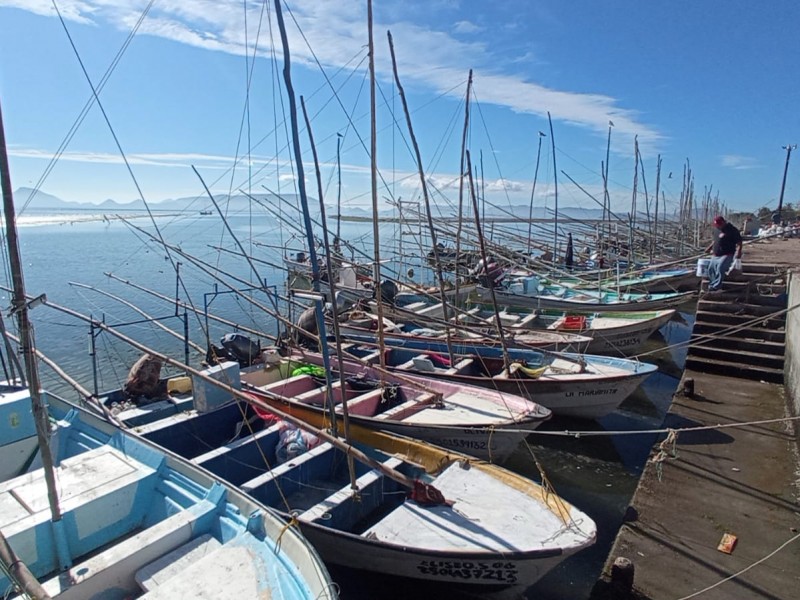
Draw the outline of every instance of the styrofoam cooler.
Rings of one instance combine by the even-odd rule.
[[[711,262],[711,259],[702,258],[697,260],[697,265],[696,276],[700,278],[707,278],[708,274],[708,269]]]

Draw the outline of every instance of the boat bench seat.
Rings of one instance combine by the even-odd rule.
[[[207,499],[187,508],[81,562],[43,583],[44,590],[52,597],[72,598],[74,594],[69,594],[69,587],[80,586],[77,598],[102,597],[103,591],[124,589],[131,593],[138,592],[139,588],[133,574],[143,567],[192,540],[202,528],[202,524],[219,509],[215,504]]]
[[[387,420],[401,420],[421,409],[424,406],[416,399],[411,399],[375,415],[376,419]]]
[[[156,589],[161,585],[186,569],[199,560],[222,547],[222,543],[210,534],[204,534],[162,556],[155,561],[138,570],[135,575],[135,579],[143,591],[147,592]]]
[[[470,309],[463,312],[459,314],[455,317],[456,322],[469,321],[482,310],[480,307],[474,307]]]
[[[429,393],[425,393],[395,406],[379,414],[375,415],[376,418],[384,420],[388,419],[397,420],[401,420],[417,412],[423,408],[430,406],[432,402],[435,398],[435,394]]]
[[[322,386],[293,396],[287,394],[286,396],[306,404],[318,405],[322,405],[326,404],[328,391],[327,385]],[[335,403],[340,403],[342,399],[341,381],[337,379],[332,382],[331,389]]]
[[[362,394],[352,399],[347,401],[348,414],[364,416],[374,416],[383,396],[383,389],[378,388]],[[343,412],[343,406],[339,403],[336,408],[336,412],[340,414]]]
[[[456,364],[449,368],[445,370],[445,374],[457,374],[462,372],[472,365],[474,361],[474,359],[470,357],[466,357],[457,362]]]
[[[381,352],[379,349],[367,354],[360,358],[360,361],[369,364],[373,364],[379,361]]]
[[[253,475],[253,468],[265,469],[269,467],[264,464],[264,456],[269,461],[273,460],[282,425],[278,423],[251,434],[244,423],[242,429],[244,433],[240,438],[230,443],[211,450],[192,459],[192,463],[205,468],[233,484],[238,485]]]
[[[330,468],[333,454],[333,447],[327,443],[323,443],[284,463],[275,466],[254,478],[240,484],[240,489],[246,493],[252,494],[256,499],[269,505],[274,505],[280,501],[281,497],[280,492],[287,495],[314,477],[314,473],[326,471]],[[290,477],[282,479],[288,472],[292,472]]]
[[[402,308],[407,311],[416,312],[429,306],[425,301],[417,301],[404,306]]]
[[[536,312],[532,312],[525,316],[512,326],[514,328],[523,328],[525,327],[538,318],[538,314]]]
[[[323,500],[302,513],[299,517],[300,522],[325,522],[326,526],[347,531],[367,514],[379,506],[383,501],[383,483],[387,481],[383,473],[376,469],[373,469],[357,478],[356,483],[359,490],[358,498],[355,497],[350,484],[346,485]],[[389,468],[398,468],[403,462],[400,458],[391,457],[382,463]]]
[[[313,378],[306,374],[301,374],[260,386],[258,386],[260,390],[282,396],[294,396],[300,394],[319,390],[319,385]]]

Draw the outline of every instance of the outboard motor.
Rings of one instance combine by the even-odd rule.
[[[236,333],[231,333],[221,337],[221,345],[241,366],[246,367],[251,365],[260,360],[261,350],[260,342],[254,343],[251,339],[244,335]]]
[[[389,280],[381,280],[380,287],[381,299],[386,302],[390,304],[394,304],[398,291],[397,285],[393,281]]]

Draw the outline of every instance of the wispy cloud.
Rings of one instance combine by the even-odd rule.
[[[453,31],[457,33],[466,34],[475,33],[484,29],[469,21],[463,20],[454,24]]]
[[[514,70],[514,61],[493,55],[492,46],[472,37],[470,43],[457,39],[449,32],[405,21],[375,23],[375,31],[391,30],[396,41],[399,67],[407,81],[436,93],[462,96],[468,68],[466,57],[474,67],[475,89],[481,102],[506,107],[518,113],[544,117],[549,110],[554,120],[601,134],[605,132],[609,119],[615,122],[615,137],[622,147],[637,134],[643,151],[655,148],[664,139],[659,131],[642,120],[636,111],[621,107],[617,99],[603,94],[581,93],[547,87]],[[209,50],[237,54],[248,52],[245,39],[252,45],[258,27],[263,33],[267,26],[261,21],[275,11],[269,8],[263,13],[261,3],[249,3],[246,20],[241,3],[212,0],[162,0],[154,4],[141,29],[142,33]],[[294,60],[310,64],[318,60],[326,67],[339,68],[363,51],[366,40],[366,10],[362,0],[343,0],[334,3],[315,0],[293,0],[285,15]],[[145,5],[144,1],[134,9],[129,0],[59,0],[59,8],[67,20],[128,31]],[[50,0],[0,0],[0,6],[10,6],[43,15],[55,16]],[[376,58],[379,77],[391,79],[389,52],[379,46]],[[481,28],[463,19],[451,29],[457,33],[478,32]],[[742,161],[735,168],[749,168]],[[245,21],[251,29],[245,37]],[[262,53],[270,52],[262,41]],[[302,30],[302,37],[295,26],[295,21]]]
[[[760,168],[761,166],[755,158],[741,155],[723,155],[721,158],[721,165],[724,167],[740,170],[744,170]]]

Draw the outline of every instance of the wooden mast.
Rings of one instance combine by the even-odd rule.
[[[368,0],[368,43],[370,86],[371,143],[370,147],[371,163],[371,190],[373,217],[374,265],[374,287],[378,322],[377,334],[381,372],[381,376],[386,367],[386,360],[384,342],[384,324],[380,269],[380,243],[378,213],[377,168],[377,141],[376,108],[375,63],[374,56],[373,19],[372,0]]]
[[[434,254],[436,276],[438,281],[444,319],[446,323],[445,328],[446,342],[451,366],[455,364],[455,357],[453,352],[449,320],[449,314],[447,300],[444,287],[445,283],[440,260],[439,251],[437,247],[437,237],[432,218],[430,203],[420,150],[414,133],[405,93],[399,77],[391,32],[387,32],[392,62],[394,76],[404,111],[412,144],[416,158],[425,207],[427,220]],[[456,256],[456,272],[458,263],[458,256]]]
[[[49,445],[50,424],[47,409],[42,398],[42,393],[33,339],[33,333],[28,313],[30,306],[26,296],[16,224],[16,218],[2,114],[0,108],[0,187],[2,191],[5,228],[13,286],[12,303],[12,314],[16,314],[21,348],[24,360],[25,378],[31,399],[34,420],[47,490],[48,503],[50,510],[58,564],[63,568],[70,567],[71,561],[59,501],[53,461]],[[37,596],[41,590],[38,583],[25,568],[21,573],[23,584],[32,586]]]

